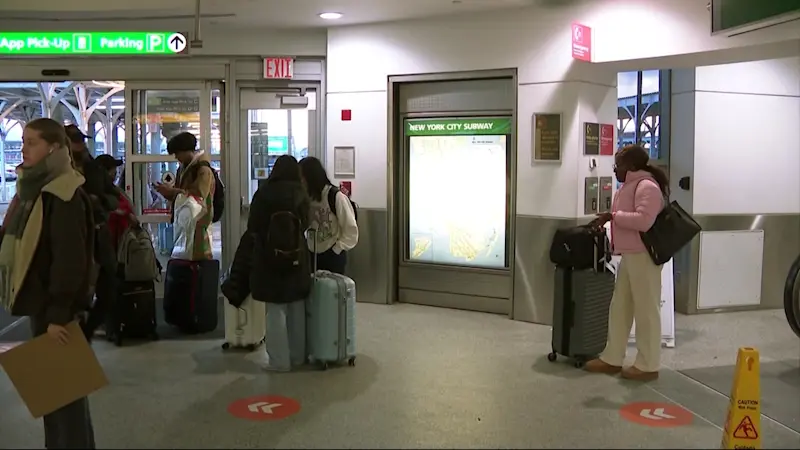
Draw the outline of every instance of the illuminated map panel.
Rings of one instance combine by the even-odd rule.
[[[409,140],[408,153],[408,260],[416,262],[492,268],[507,267],[506,248],[507,210],[507,142],[511,129],[511,121],[507,118],[470,118],[466,119],[427,119],[407,121],[405,129]]]

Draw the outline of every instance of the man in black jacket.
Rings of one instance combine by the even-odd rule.
[[[95,260],[100,268],[96,286],[96,301],[90,309],[88,318],[82,325],[87,339],[91,339],[98,327],[107,321],[109,312],[113,311],[117,295],[117,260],[108,223],[109,215],[119,207],[119,197],[112,180],[106,170],[94,158],[87,146],[85,141],[88,137],[74,124],[65,127],[70,143],[70,147],[76,168],[83,174],[85,181],[83,188],[91,197],[95,221]],[[110,334],[116,330],[105,330]]]

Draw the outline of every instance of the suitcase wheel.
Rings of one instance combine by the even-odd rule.
[[[553,362],[555,362],[557,359],[557,353],[553,352],[552,352],[547,355],[547,357],[548,361]]]
[[[226,342],[224,342],[221,347],[223,349],[221,350],[226,350],[230,349],[230,343]]]
[[[348,361],[348,365],[352,367],[354,367],[356,364],[356,359],[355,357],[351,357]]]
[[[322,362],[320,365],[320,369],[323,371],[324,371],[328,370],[329,366],[330,365],[326,362]]]
[[[257,349],[257,345],[255,344],[250,344],[246,346],[246,350],[250,352],[252,352],[256,350]]]
[[[117,347],[121,347],[123,343],[123,339],[122,334],[123,333],[119,332],[115,334],[114,339],[114,343]]]
[[[573,364],[575,368],[576,368],[580,369],[584,367],[585,362],[582,360],[575,360]]]

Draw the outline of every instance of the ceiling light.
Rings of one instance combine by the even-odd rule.
[[[334,20],[339,19],[343,16],[342,15],[341,13],[333,12],[327,12],[319,14],[319,17],[326,20]]]

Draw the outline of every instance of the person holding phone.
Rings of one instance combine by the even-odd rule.
[[[17,192],[9,207],[0,232],[0,278],[0,304],[13,315],[29,317],[34,337],[46,335],[63,345],[77,336],[71,336],[66,327],[89,305],[94,267],[94,227],[91,200],[82,188],[86,179],[73,167],[64,126],[51,119],[41,118],[29,122],[23,130],[22,163],[17,169]],[[95,449],[94,435],[87,398],[81,398],[43,417],[46,449]]]

